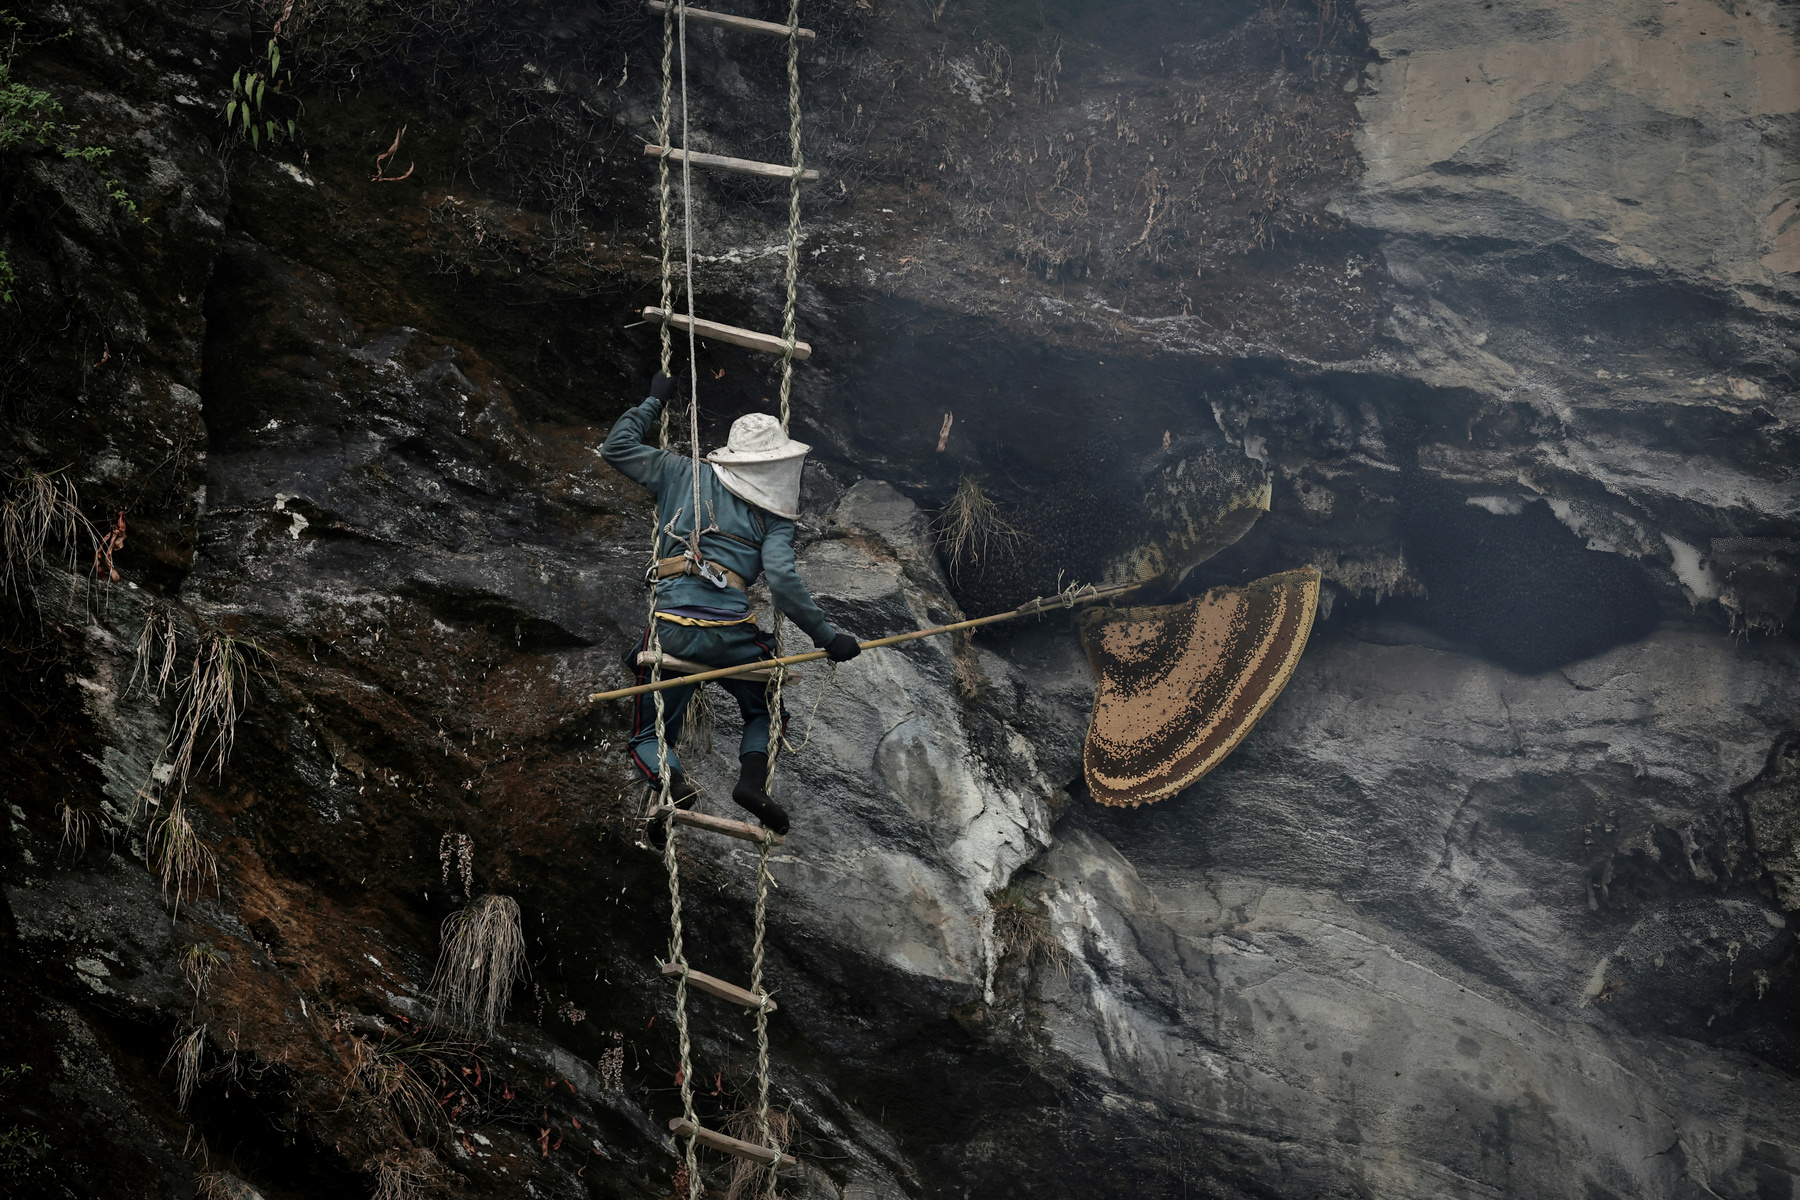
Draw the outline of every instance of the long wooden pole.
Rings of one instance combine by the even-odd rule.
[[[858,643],[864,651],[1023,617],[1111,598],[1141,589],[1146,583],[1133,583],[1099,588],[1085,588],[1066,594],[1035,599],[1006,612]],[[815,651],[675,677],[656,682],[591,694],[589,703],[631,697],[678,686],[693,685],[746,673],[818,660],[827,657],[826,650]]]

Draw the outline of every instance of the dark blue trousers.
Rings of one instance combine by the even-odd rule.
[[[773,637],[750,622],[730,626],[704,627],[682,625],[664,620],[657,624],[663,652],[711,667],[732,666],[776,657]],[[655,703],[658,693],[663,698],[663,720],[670,768],[681,769],[675,748],[690,700],[697,685],[685,685],[635,697],[633,729],[629,745],[632,761],[647,780],[659,779]],[[728,678],[717,681],[737,702],[743,717],[739,755],[768,751],[771,713],[767,697],[767,683]],[[650,683],[651,666],[637,666],[636,683]],[[649,629],[640,642],[640,650],[649,649]]]

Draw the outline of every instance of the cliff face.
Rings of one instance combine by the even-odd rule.
[[[1268,474],[1273,510],[1190,588],[1316,564],[1328,580],[1312,642],[1284,696],[1228,763],[1182,797],[1136,811],[1098,808],[1078,784],[1092,679],[1064,619],[869,654],[789,685],[794,744],[777,783],[797,825],[773,859],[768,975],[775,1101],[794,1118],[792,1196],[1793,1196],[1799,1174],[1800,723],[1794,187],[1800,56],[1789,8],[1701,3],[935,4],[858,0],[804,13],[808,161],[826,176],[807,193],[794,431],[817,448],[807,472],[800,567],[833,620],[866,638],[1004,606],[1098,571],[1142,537],[1146,479],[1171,465]],[[648,506],[596,449],[656,366],[657,336],[633,312],[659,299],[655,167],[661,24],[633,7],[298,4],[283,7],[16,3],[6,86],[40,92],[64,111],[0,153],[1,394],[12,507],[71,483],[111,554],[30,557],[9,525],[7,652],[0,1158],[19,1196],[672,1195],[679,1158],[663,1127],[679,1111],[661,859],[636,847],[641,791],[622,761],[629,713],[586,703],[641,631]],[[703,316],[778,330],[787,206],[781,186],[696,174],[696,291]],[[694,148],[780,162],[786,154],[781,43],[690,30]],[[430,1026],[441,921],[490,892],[520,904],[528,974],[491,1038]],[[755,852],[694,835],[681,843],[688,953],[697,970],[747,979]],[[706,1124],[750,1106],[756,1043],[741,1010],[694,998],[694,1075]],[[700,351],[705,442],[777,394],[770,361],[715,344]],[[183,681],[223,654],[246,672],[228,761],[205,723],[182,795]],[[261,103],[295,135],[247,145],[221,118],[279,21],[283,73]],[[944,547],[932,521],[973,482],[1013,528],[977,555]],[[687,752],[707,810],[729,816],[736,718],[721,706],[711,744]],[[177,801],[218,878],[158,880]]]

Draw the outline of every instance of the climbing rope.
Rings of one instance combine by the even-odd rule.
[[[754,937],[750,989],[753,995],[765,996],[762,984],[765,943],[765,917],[770,878],[768,863],[773,844],[772,839],[764,838],[760,848],[757,878],[757,892],[754,915]],[[758,1110],[760,1145],[780,1151],[773,1137],[769,1114],[769,1047],[767,1027],[767,1004],[766,999],[756,1010]],[[774,1200],[778,1174],[775,1164],[770,1164],[766,1172],[766,1198]]]
[[[658,800],[664,815],[664,863],[669,882],[671,929],[668,961],[677,966],[675,1006],[679,1056],[678,1081],[684,1117],[691,1131],[699,1126],[693,1102],[691,1040],[687,1017],[688,964],[685,954],[679,874],[677,827],[673,816],[672,777],[663,697],[659,691],[654,709],[658,751]],[[687,109],[685,43],[685,2],[665,7],[663,70],[660,123],[664,153],[659,160],[659,207],[661,242],[661,299],[664,313],[672,310],[673,275],[671,226],[672,192],[668,165],[672,120],[672,56],[677,43],[674,26],[678,25],[681,54],[683,145],[687,144]],[[690,543],[697,556],[699,535],[697,389],[691,319],[693,312],[691,221],[691,182],[685,161],[683,165],[684,221],[684,271],[690,320],[689,357],[691,383],[690,430],[695,502]],[[653,586],[647,615],[652,663],[652,682],[660,681],[663,655],[656,613],[657,589]],[[688,1200],[699,1200],[702,1193],[695,1138],[691,1132],[684,1142],[683,1157],[688,1186]],[[673,376],[673,349],[669,323],[665,320],[661,329],[660,360],[662,373]],[[652,564],[661,559],[663,530],[653,517]],[[666,404],[660,419],[660,446],[668,450],[670,419]]]
[[[804,167],[799,80],[799,0],[790,0],[787,57],[791,178],[783,324],[783,348],[779,402],[781,429],[787,434],[791,417],[790,403],[796,333],[797,286],[801,225],[800,191]],[[772,797],[778,759],[785,740],[783,693],[787,669],[779,665],[773,672],[768,687],[771,728],[764,792]],[[758,1113],[760,1138],[764,1146],[775,1147],[769,1116],[767,1006],[759,1007],[756,1017],[758,1049]],[[760,995],[764,953],[766,900],[769,883],[768,861],[771,845],[765,841],[759,860],[751,991]],[[783,657],[783,616],[777,608],[772,624],[776,658]],[[778,1172],[772,1165],[766,1172],[765,1200],[775,1200]]]
[[[803,168],[799,76],[799,0],[790,0],[787,63],[789,87],[791,167],[788,242],[787,251],[783,332],[784,345],[779,399],[781,427],[785,434],[789,428],[793,352],[796,344],[796,309],[801,210],[800,197]]]
[[[689,1200],[698,1200],[703,1191],[694,1147],[699,1124],[693,1107],[691,1044],[686,1005],[689,971],[684,948],[677,835],[663,695],[654,692],[659,766],[659,799],[664,812],[664,864],[668,876],[671,911],[669,962],[678,968],[675,1002],[679,1052],[679,1083],[684,1116],[690,1131],[683,1145]],[[665,5],[662,101],[660,119],[659,195],[662,312],[671,314],[673,297],[672,224],[673,195],[668,162],[672,148],[674,74],[679,59],[682,148],[689,147],[686,25],[687,10],[684,0]],[[803,168],[798,65],[799,0],[790,0],[788,64],[792,175],[790,193],[780,412],[782,430],[789,428],[800,234],[800,185]],[[750,992],[766,999],[756,1009],[758,1122],[762,1145],[776,1151],[776,1161],[767,1165],[766,1199],[775,1200],[779,1159],[769,1115],[769,1049],[766,997],[762,985],[772,836],[760,840]],[[691,162],[685,151],[682,158],[683,282],[687,308],[690,395],[688,429],[693,488],[689,551],[699,560],[702,510],[693,265]],[[785,670],[778,667],[771,681],[772,710],[768,786],[772,786],[776,759],[785,736],[781,697]],[[660,682],[663,656],[656,618],[656,591],[653,586],[648,620],[653,682]],[[672,376],[673,344],[667,315],[661,329],[661,370]],[[662,558],[662,527],[653,529],[653,562]],[[661,446],[669,448],[669,415],[666,405],[661,420]],[[782,616],[777,610],[774,624],[777,649],[781,644]]]

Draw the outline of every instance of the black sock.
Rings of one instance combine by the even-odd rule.
[[[771,800],[764,790],[768,768],[768,754],[761,752],[751,752],[741,756],[740,778],[733,792],[733,799],[741,807],[755,815],[764,826],[778,834],[785,835],[789,828],[789,819],[785,811]]]

